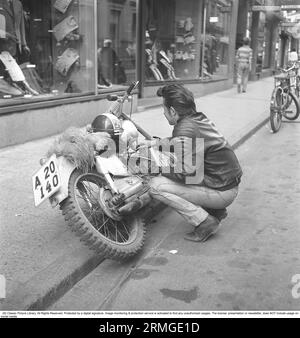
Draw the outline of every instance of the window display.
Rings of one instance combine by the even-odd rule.
[[[46,99],[55,96],[68,96],[72,93],[82,93],[95,92],[95,69],[94,14],[94,0],[0,0],[0,104],[6,104],[7,99],[32,98],[41,98]]]
[[[50,31],[52,34],[52,56],[53,78],[53,89],[59,93],[91,93],[95,92],[95,58],[94,25],[93,21],[94,13],[94,0],[75,0],[71,1],[67,0],[51,0],[51,6],[52,28]]]
[[[162,1],[152,0],[146,0],[145,55],[145,77],[147,82],[184,79],[217,79],[226,77],[228,72],[229,34],[231,20],[232,2],[227,0],[214,0],[210,1],[194,0],[185,1],[177,0],[166,0]]]
[[[228,68],[229,33],[231,18],[232,0],[214,0],[210,1],[198,0],[142,0],[139,7],[136,0],[0,0],[0,105],[4,106],[9,102],[21,104],[25,102],[57,99],[90,94],[94,95],[122,89],[137,78],[136,69],[140,64],[144,65],[145,82],[211,79],[227,78]],[[144,41],[137,44],[137,31],[143,29]],[[141,62],[137,64],[136,55],[141,56]],[[137,27],[139,21],[143,26]],[[137,14],[137,7],[141,12]]]
[[[189,79],[197,78],[199,70],[199,51],[197,39],[201,25],[202,1],[194,0],[189,1],[171,0],[159,1],[151,0],[147,0],[146,5],[146,24],[145,47],[146,63],[145,76],[147,81]]]
[[[98,29],[97,33],[98,39],[98,47],[97,51],[98,61],[98,88],[100,92],[108,88],[112,90],[128,84],[136,79],[136,16],[137,18],[136,9],[137,0],[97,0],[97,15]]]
[[[228,73],[228,63],[229,41],[229,34],[231,19],[231,1],[226,0],[220,1],[217,0],[207,1],[206,16],[206,21],[205,34],[202,35],[201,52],[202,56],[202,49],[203,41],[205,38],[204,49],[203,71],[202,76],[204,78],[211,78],[216,79],[226,77]],[[201,75],[201,68],[200,70],[200,77]]]

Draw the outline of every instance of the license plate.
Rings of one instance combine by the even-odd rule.
[[[39,170],[32,178],[34,198],[35,206],[37,206],[56,192],[60,187],[61,183],[58,170],[57,160],[55,155],[52,155],[49,159]]]

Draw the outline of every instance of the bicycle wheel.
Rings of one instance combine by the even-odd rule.
[[[274,110],[274,108],[271,108],[270,111],[270,125],[273,132],[275,133],[280,129],[282,120],[282,115],[280,111]]]
[[[291,120],[296,120],[299,116],[300,112],[300,108],[298,99],[293,93],[289,92],[289,97],[288,101],[289,103],[285,109],[283,111],[283,115],[286,119]]]
[[[296,83],[295,94],[299,101],[300,99],[300,76],[297,76]]]
[[[275,107],[280,108],[282,108],[285,103],[285,95],[284,90],[280,87],[278,87],[274,89],[272,96],[272,100],[274,103]]]
[[[284,102],[284,96],[283,98],[284,93],[281,87],[277,87],[272,91],[270,110],[270,118],[269,116],[270,121],[270,125],[273,132],[275,133],[280,129],[282,120],[282,114],[281,112],[283,108]]]

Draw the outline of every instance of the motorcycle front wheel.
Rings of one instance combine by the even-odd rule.
[[[126,259],[136,254],[142,247],[144,243],[145,233],[145,228],[143,220],[139,216],[113,217],[109,217],[109,208],[105,209],[103,199],[101,204],[100,197],[103,193],[106,183],[103,177],[97,173],[88,173],[84,174],[77,170],[74,170],[69,179],[68,197],[61,205],[62,212],[67,223],[87,246],[106,258],[118,260]]]

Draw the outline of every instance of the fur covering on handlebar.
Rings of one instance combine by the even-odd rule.
[[[89,172],[95,165],[95,151],[105,150],[108,156],[110,152],[114,153],[116,147],[113,147],[112,140],[109,134],[104,132],[91,133],[89,125],[83,128],[70,127],[57,138],[51,146],[46,154],[47,158],[54,154],[58,157],[63,156],[73,164],[78,169],[85,173]],[[177,160],[176,155],[170,152],[162,151],[155,147],[153,147],[151,151],[148,147],[140,147],[139,151],[134,151],[129,154],[129,158],[125,157],[125,161],[132,160],[127,163],[129,171],[135,174],[149,174],[157,172],[158,167],[174,167]]]
[[[48,159],[54,153],[57,157],[62,156],[69,160],[73,164],[79,169],[85,173],[91,170],[95,164],[94,151],[96,150],[98,151],[104,149],[109,143],[110,137],[108,133],[103,132],[93,133],[89,133],[89,125],[85,128],[70,127],[57,138],[51,146],[46,155]]]

